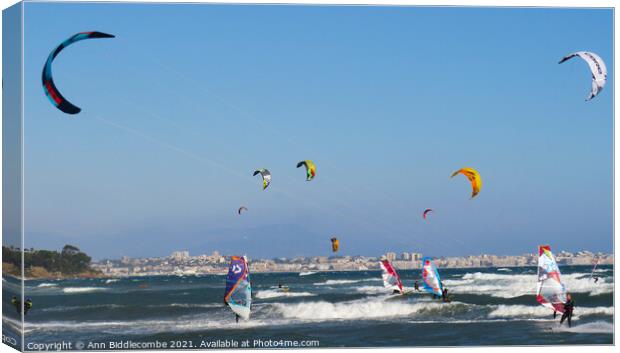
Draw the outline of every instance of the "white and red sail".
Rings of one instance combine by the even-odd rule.
[[[564,312],[564,304],[566,301],[566,288],[561,280],[561,276],[559,268],[553,255],[550,250],[550,246],[546,245],[540,245],[539,250],[538,271],[537,300],[540,304],[558,312]]]
[[[380,263],[382,270],[382,276],[385,287],[394,290],[398,290],[402,295],[403,291],[403,286],[400,277],[390,262],[386,259],[382,259]]]

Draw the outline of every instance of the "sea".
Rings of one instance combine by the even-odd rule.
[[[613,344],[614,292],[613,266],[599,266],[594,275],[600,278],[597,283],[590,279],[591,266],[561,266],[563,281],[576,302],[572,328],[559,323],[560,316],[554,319],[551,310],[536,303],[536,267],[460,269],[439,269],[443,282],[451,294],[451,303],[443,303],[426,293],[418,292],[408,295],[393,295],[383,287],[380,271],[296,273],[252,273],[253,300],[251,320],[236,322],[234,313],[223,304],[225,275],[172,276],[26,281],[26,296],[31,297],[34,305],[25,318],[25,348],[48,348],[56,342],[70,342],[61,350],[127,348],[157,348],[154,342],[167,343],[166,348],[198,349],[236,347],[246,348],[448,346]],[[21,319],[9,300],[19,289],[17,280],[5,276],[3,280],[3,332],[16,335]],[[420,270],[399,271],[407,290],[412,290],[413,282],[420,279]],[[287,292],[278,289],[278,283],[289,288]]]

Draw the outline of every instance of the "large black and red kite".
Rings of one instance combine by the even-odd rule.
[[[96,31],[94,32],[83,32],[75,34],[63,42],[51,52],[43,68],[42,79],[43,88],[46,95],[50,100],[52,104],[65,113],[70,114],[76,114],[82,110],[70,102],[61,95],[54,83],[52,75],[52,63],[58,54],[66,47],[78,41],[97,38],[113,38],[116,36]]]

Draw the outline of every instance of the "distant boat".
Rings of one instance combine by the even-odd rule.
[[[300,276],[305,276],[312,275],[318,273],[315,271],[308,271],[304,272],[300,272],[299,275]]]
[[[538,303],[555,311],[563,313],[564,311],[564,304],[567,300],[566,295],[566,290],[565,286],[561,280],[561,276],[559,268],[553,255],[550,250],[550,245],[541,245],[539,248],[538,273],[537,295],[536,298]]]
[[[231,309],[234,313],[245,320],[249,320],[250,316],[252,299],[251,296],[251,285],[246,257],[232,256],[226,281],[226,288],[224,301]]]
[[[400,292],[400,294],[404,294],[402,282],[398,274],[390,262],[386,259],[381,259],[380,264],[382,271],[382,277],[385,288]]]

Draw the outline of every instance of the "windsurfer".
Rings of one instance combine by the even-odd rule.
[[[560,325],[566,320],[570,329],[571,325],[571,321],[574,307],[574,302],[571,295],[567,293],[566,298],[567,299],[565,303],[564,304],[564,312],[561,318]]]
[[[21,311],[22,307],[21,302],[16,296],[13,296],[11,300],[11,304],[15,307],[18,314],[21,314]],[[32,300],[31,298],[26,298],[26,299],[23,305],[24,315],[26,315],[33,305]]]
[[[594,283],[597,283],[599,279],[599,277],[594,277]]]
[[[443,302],[448,302],[450,301],[448,297],[448,289],[446,288],[444,288],[442,292],[442,294],[441,298]]]
[[[418,292],[420,291],[418,282],[417,279],[414,283],[414,290],[418,291]]]
[[[32,300],[31,298],[26,298],[25,302],[24,303],[24,315],[26,315],[30,309],[31,309],[33,305]]]
[[[235,314],[236,318],[234,319],[236,319],[236,323],[239,323],[239,315],[237,314]]]
[[[21,312],[21,304],[20,300],[18,300],[16,296],[13,296],[11,300],[11,304],[16,308],[18,314],[22,313]]]

